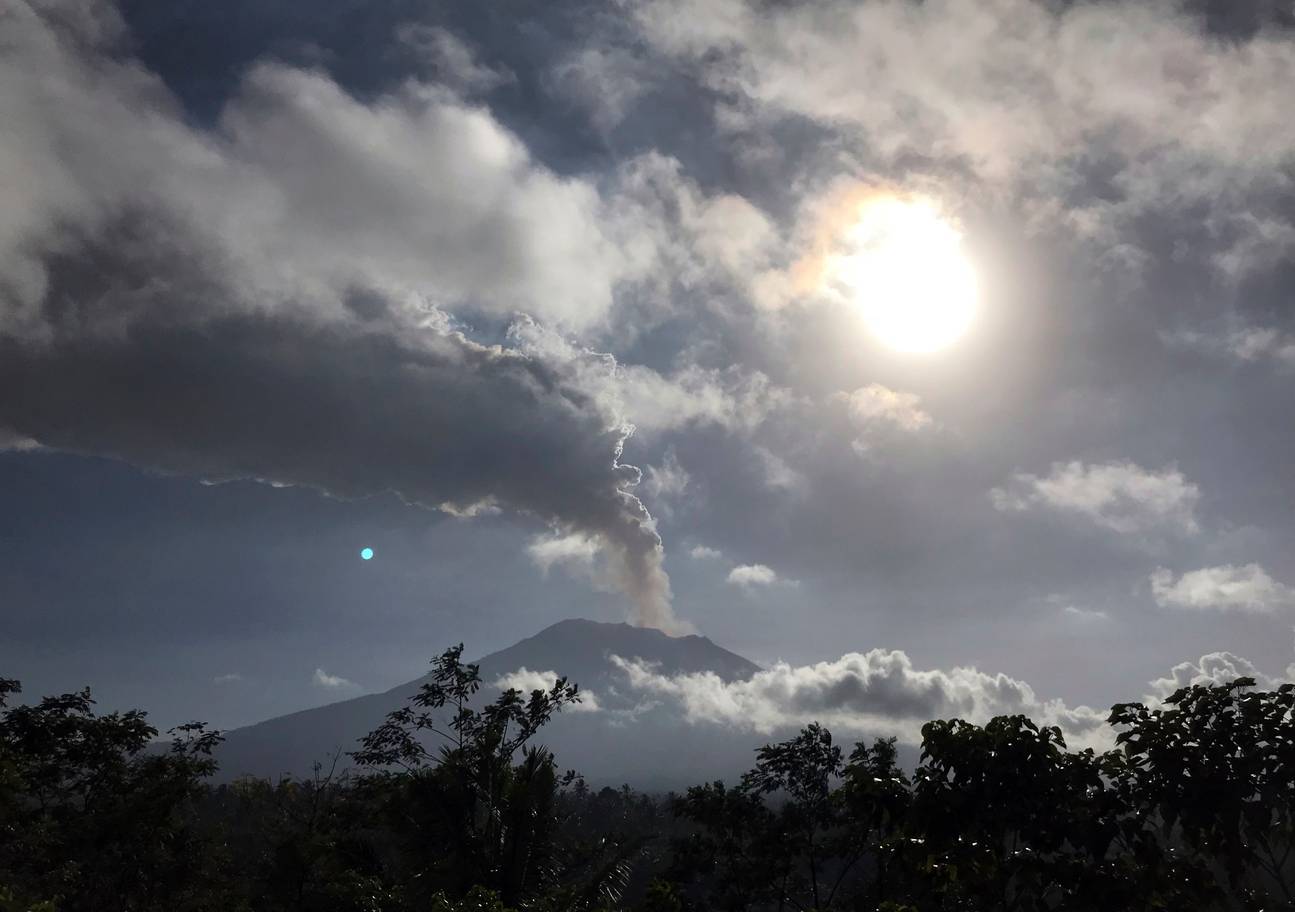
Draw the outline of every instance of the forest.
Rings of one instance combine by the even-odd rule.
[[[703,782],[681,794],[647,795],[629,788],[594,790],[542,745],[545,723],[581,697],[577,685],[560,678],[549,691],[504,691],[493,703],[480,698],[481,676],[458,646],[437,657],[417,696],[357,744],[344,773],[334,757],[306,779],[212,781],[219,734],[196,722],[173,729],[164,748],[142,711],[98,713],[89,690],[22,703],[20,682],[0,678],[0,912],[240,912],[455,912],[869,910],[880,912],[1035,912],[1039,910],[1295,910],[1295,684],[1264,692],[1251,679],[1182,688],[1159,706],[1119,703],[1109,713],[1118,743],[1108,752],[1068,750],[1060,730],[1012,715],[978,725],[954,719],[925,724],[917,768],[901,769],[893,739],[842,746],[822,725],[810,724],[790,739],[753,749],[751,769],[733,783]]]

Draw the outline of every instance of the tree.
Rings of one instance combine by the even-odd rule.
[[[871,860],[874,869],[870,893],[876,905],[881,906],[894,895],[902,896],[902,883],[897,883],[896,860],[905,845],[905,828],[908,822],[912,800],[910,783],[898,766],[895,739],[877,739],[871,748],[862,743],[857,744],[844,768],[841,788],[838,799],[847,830],[850,851]]]
[[[720,782],[692,789],[675,806],[676,813],[694,823],[699,829],[675,845],[675,874],[692,882],[708,906],[730,909],[828,909],[845,907],[862,893],[862,862],[868,860],[879,872],[908,805],[907,784],[896,766],[893,742],[879,741],[871,748],[859,744],[847,762],[826,728],[814,722],[789,740],[759,748],[754,768],[745,774],[738,788],[728,789]]]
[[[198,722],[173,728],[169,752],[150,749],[157,733],[141,711],[96,715],[90,690],[43,698],[36,704],[7,707],[7,696],[20,692],[18,682],[0,678],[0,755],[0,880],[20,904],[49,900],[62,912],[82,910],[203,908],[205,844],[190,815],[215,764],[209,756],[221,737]]]
[[[1143,815],[1157,819],[1164,842],[1181,841],[1198,862],[1221,871],[1229,888],[1243,904],[1256,908],[1270,908],[1276,899],[1295,909],[1295,706],[1295,684],[1284,684],[1270,692],[1255,691],[1255,680],[1244,677],[1223,685],[1184,687],[1166,699],[1163,709],[1132,702],[1113,707],[1109,722],[1126,729],[1117,738],[1134,776],[1131,798]]]
[[[834,800],[833,786],[843,771],[843,753],[833,742],[831,732],[817,723],[812,723],[791,740],[759,748],[756,766],[744,775],[741,788],[749,794],[761,796],[776,794],[785,798],[778,814],[786,851],[802,862],[788,879],[787,888],[794,889],[804,881],[808,892],[808,908],[820,909],[830,906],[842,880],[859,858],[858,847],[842,844],[838,830],[840,823],[838,802]],[[847,849],[847,857],[840,859],[833,882],[827,883],[823,864],[841,848]]]
[[[734,912],[785,905],[788,881],[794,868],[790,854],[783,851],[784,842],[774,814],[757,795],[739,787],[729,788],[721,781],[690,787],[684,795],[674,800],[672,808],[677,816],[691,825],[691,831],[685,836],[674,840],[672,848],[673,859],[670,876],[673,881],[690,887],[689,894],[700,897],[702,908]]]
[[[573,773],[560,778],[551,752],[529,744],[542,727],[565,706],[580,701],[578,687],[559,677],[548,691],[535,689],[527,699],[516,689],[505,690],[494,702],[475,709],[473,699],[482,685],[478,665],[462,663],[462,643],[434,659],[432,673],[406,706],[390,713],[380,727],[362,739],[361,749],[352,754],[359,765],[385,773],[393,798],[393,821],[409,836],[410,855],[417,857],[421,847],[436,846],[437,851],[413,864],[421,882],[438,884],[453,897],[461,897],[478,884],[497,891],[503,904],[511,906],[552,878],[554,838],[554,799],[559,788],[575,779]],[[448,709],[448,720],[439,717]]]

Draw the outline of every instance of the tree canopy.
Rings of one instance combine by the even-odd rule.
[[[1113,751],[1070,751],[1060,730],[1015,714],[978,725],[954,718],[923,726],[920,760],[912,771],[900,768],[894,739],[843,746],[819,723],[755,750],[752,768],[730,785],[717,781],[655,798],[624,788],[592,790],[536,740],[553,716],[580,700],[579,687],[559,677],[549,688],[482,699],[479,668],[463,662],[461,644],[438,656],[420,690],[357,744],[355,772],[337,773],[337,756],[305,780],[210,782],[219,735],[196,722],[177,727],[165,743],[141,711],[98,714],[88,689],[20,704],[18,681],[0,679],[0,912],[247,910],[410,912],[637,910],[641,912],[840,910],[895,912],[1182,910],[1238,912],[1295,908],[1295,684],[1261,691],[1251,679],[1183,688],[1159,704],[1115,705],[1108,720],[1118,733]]]

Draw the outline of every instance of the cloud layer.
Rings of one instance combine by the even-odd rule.
[[[0,387],[0,422],[8,448],[35,440],[48,447],[120,458],[149,468],[215,479],[251,478],[353,498],[393,492],[412,503],[463,514],[496,502],[598,543],[608,555],[611,578],[634,600],[638,622],[674,629],[660,541],[641,502],[628,491],[639,472],[618,462],[628,430],[567,365],[545,363],[538,353],[478,344],[457,331],[439,303],[502,313],[520,306],[569,326],[602,319],[624,262],[594,187],[555,176],[530,161],[522,145],[487,114],[438,88],[414,84],[370,102],[359,102],[321,73],[266,64],[250,71],[212,134],[191,129],[161,83],[116,49],[123,32],[111,6],[17,5],[4,15],[15,36],[0,52],[0,107],[14,113],[0,139],[0,174],[6,187],[22,188],[0,213]]]
[[[559,675],[553,671],[532,671],[523,666],[515,671],[502,675],[492,683],[500,690],[515,689],[527,697],[535,690],[547,692],[552,689]],[[568,706],[569,711],[589,713],[602,710],[595,692],[581,689],[580,694],[580,702]]]
[[[992,675],[960,666],[949,671],[917,669],[903,651],[875,649],[864,653],[848,653],[837,660],[796,667],[782,661],[744,681],[725,682],[713,673],[665,675],[641,661],[614,656],[611,661],[627,676],[631,687],[646,694],[674,699],[689,722],[725,724],[764,734],[818,720],[840,732],[895,736],[914,744],[920,740],[920,726],[933,719],[958,717],[981,724],[996,715],[1022,713],[1044,723],[1059,725],[1073,747],[1106,742],[1105,713],[1082,706],[1071,708],[1058,701],[1041,701],[1028,684],[1002,674]]]
[[[996,509],[1007,512],[1017,512],[1040,508],[1083,517],[1101,527],[1123,534],[1173,533],[1192,534],[1199,530],[1195,514],[1200,490],[1173,466],[1158,470],[1149,470],[1128,461],[1096,464],[1072,461],[1053,464],[1047,477],[1018,472],[1008,486],[991,490],[991,499]]]
[[[1160,567],[1150,577],[1152,594],[1160,606],[1184,609],[1255,612],[1265,613],[1284,607],[1295,606],[1295,590],[1273,579],[1257,563],[1244,565],[1222,565],[1185,572],[1176,581],[1171,571]]]
[[[1290,191],[1282,169],[1295,150],[1295,130],[1286,114],[1285,86],[1295,75],[1295,47],[1277,29],[1223,39],[1208,33],[1182,2],[1049,3],[1038,0],[997,0],[974,4],[943,0],[915,5],[897,0],[860,4],[843,0],[767,6],[736,0],[652,0],[636,7],[641,35],[662,54],[693,68],[718,99],[717,119],[741,137],[753,137],[788,115],[804,118],[846,137],[850,147],[865,148],[876,165],[958,174],[960,181],[1017,194],[1038,228],[1062,228],[1115,260],[1140,266],[1155,256],[1136,238],[1137,221],[1150,213],[1202,212],[1214,234],[1232,239],[1213,261],[1220,275],[1238,275],[1289,250],[1294,239],[1268,197]],[[1103,192],[1086,192],[1098,182]]]

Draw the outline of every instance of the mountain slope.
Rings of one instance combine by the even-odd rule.
[[[708,726],[693,726],[680,719],[676,711],[642,701],[626,691],[624,675],[609,661],[612,655],[654,662],[666,673],[713,672],[727,682],[748,677],[759,669],[755,664],[699,636],[671,638],[657,630],[574,619],[556,623],[537,634],[479,660],[485,698],[493,698],[496,680],[521,668],[563,674],[595,698],[599,710],[565,711],[540,733],[543,741],[554,751],[561,766],[579,769],[593,785],[629,782],[640,788],[672,788],[719,776],[731,777],[747,766],[758,738]],[[421,678],[382,692],[310,709],[229,731],[216,756],[224,779],[246,774],[276,778],[284,774],[307,775],[316,761],[329,765],[332,756],[344,752],[339,769],[348,766],[344,751],[354,750],[357,739],[376,727],[388,712],[402,705],[422,684]]]

